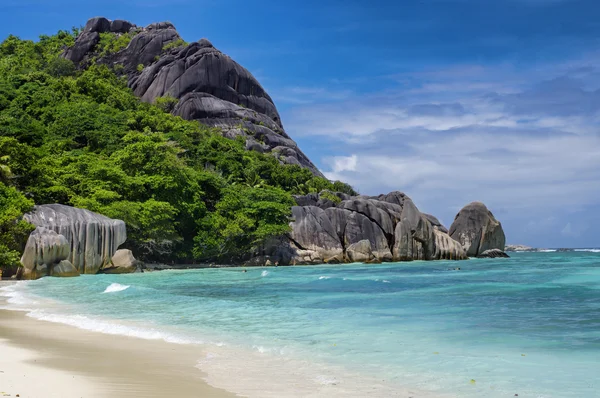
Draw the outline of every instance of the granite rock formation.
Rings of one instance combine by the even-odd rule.
[[[479,202],[472,202],[459,211],[449,231],[450,236],[461,244],[469,257],[476,257],[488,250],[493,249],[503,250],[505,246],[505,235],[500,222],[496,219],[483,203]]]
[[[491,249],[485,251],[477,256],[479,258],[509,258],[510,256],[503,251],[499,249]]]
[[[101,271],[102,273],[113,274],[132,273],[137,271],[139,266],[143,263],[135,259],[131,250],[125,249],[121,249],[116,251],[112,257],[110,265],[104,267]]]
[[[252,74],[229,57],[218,50],[205,38],[190,44],[184,43],[173,25],[167,22],[156,23],[140,28],[126,21],[110,21],[105,18],[98,17],[89,20],[73,46],[65,51],[63,56],[82,68],[93,62],[106,64],[112,67],[120,66],[114,70],[126,75],[129,87],[145,102],[154,102],[157,98],[170,96],[178,100],[171,113],[188,120],[197,120],[204,124],[220,128],[224,136],[232,139],[240,136],[246,139],[246,149],[271,153],[283,163],[300,165],[309,169],[316,175],[323,176],[284,130],[279,114],[271,98]],[[99,53],[97,47],[102,33],[125,34],[133,36],[128,46],[115,54],[104,55]]]
[[[23,267],[21,278],[26,279],[37,279],[48,275],[52,272],[52,268],[68,259],[70,246],[66,238],[50,229],[39,226],[29,235],[21,260]]]
[[[109,264],[118,247],[126,241],[126,227],[124,221],[111,219],[102,215],[86,210],[58,204],[35,206],[32,212],[23,217],[38,228],[31,235],[29,239],[32,243],[30,251],[26,249],[22,261],[25,268],[41,262],[48,265],[58,263],[62,260],[68,260],[80,274],[96,274],[100,269]],[[53,253],[47,257],[44,257],[45,253]],[[32,261],[32,256],[38,260]],[[60,255],[53,255],[56,251]],[[37,253],[34,257],[32,253]]]
[[[504,249],[505,252],[536,252],[540,250],[540,249],[524,245],[515,245],[507,244]]]
[[[74,277],[80,275],[79,271],[67,260],[63,260],[57,264],[52,267],[49,271],[49,276],[58,277]]]
[[[378,262],[447,259],[458,260],[467,258],[462,246],[448,235],[445,228],[433,217],[420,212],[409,197],[399,191],[373,197],[363,196],[352,197],[341,193],[332,193],[340,200],[335,203],[331,199],[331,191],[327,195],[313,194],[294,197],[298,205],[293,207],[292,214],[291,230],[288,235],[265,245],[262,252],[253,259],[252,263],[278,262],[282,265],[354,262]]]

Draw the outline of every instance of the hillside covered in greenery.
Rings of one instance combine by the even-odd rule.
[[[282,165],[274,156],[246,150],[243,140],[231,140],[223,137],[219,130],[170,115],[173,98],[159,98],[154,105],[141,102],[127,86],[124,78],[108,66],[95,64],[84,70],[77,70],[73,63],[60,57],[66,47],[73,45],[79,30],[61,31],[53,36],[42,36],[38,42],[26,41],[10,35],[0,46],[0,266],[16,266],[25,239],[32,227],[18,219],[35,204],[58,203],[83,208],[126,221],[128,231],[127,247],[144,261],[216,261],[243,262],[266,238],[286,233],[291,214],[292,195],[331,190],[354,193],[348,185],[315,176],[307,169],[292,165]],[[123,46],[123,37],[103,37],[101,52],[115,51]]]

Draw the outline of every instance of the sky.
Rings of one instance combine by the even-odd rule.
[[[26,40],[83,24],[93,16],[128,20],[140,26],[159,21],[172,21],[185,41],[194,41],[204,37],[250,71],[271,95],[281,114],[287,132],[328,178],[342,180],[353,185],[361,194],[374,195],[399,189],[411,197],[422,212],[434,214],[448,227],[461,207],[474,200],[483,201],[502,223],[509,243],[542,247],[600,247],[600,2],[596,0],[423,0],[419,1],[357,0],[252,1],[228,0],[104,0],[100,1],[44,0],[0,0],[0,40],[12,33]]]

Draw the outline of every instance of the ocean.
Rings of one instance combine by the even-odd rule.
[[[7,308],[27,311],[31,317],[104,333],[198,345],[207,353],[198,359],[198,368],[205,372],[208,383],[254,397],[249,386],[259,378],[264,380],[265,396],[285,396],[291,385],[305,383],[302,391],[310,392],[312,385],[351,386],[354,396],[391,396],[402,387],[436,396],[477,397],[587,398],[600,396],[600,252],[592,251],[567,252],[511,253],[511,259],[475,259],[459,262],[450,261],[284,267],[204,269],[154,272],[137,274],[84,276],[77,278],[46,278],[0,288],[0,295],[9,297]],[[234,373],[236,385],[226,384]]]

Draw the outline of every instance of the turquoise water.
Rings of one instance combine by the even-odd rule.
[[[461,262],[420,262],[372,265],[355,264],[334,266],[249,268],[245,273],[239,268],[157,272],[140,274],[84,276],[70,279],[45,278],[4,289],[13,307],[32,310],[31,316],[112,334],[127,334],[145,338],[160,338],[174,342],[243,350],[271,358],[272,362],[294,360],[328,366],[336,372],[324,376],[322,382],[335,384],[345,372],[381,382],[389,388],[400,385],[436,393],[464,397],[600,397],[600,253],[570,252],[566,253],[517,253],[510,259],[477,259]],[[211,374],[210,359],[203,358],[204,370]],[[254,365],[246,362],[239,372]],[[252,355],[245,355],[244,361],[251,361]]]

